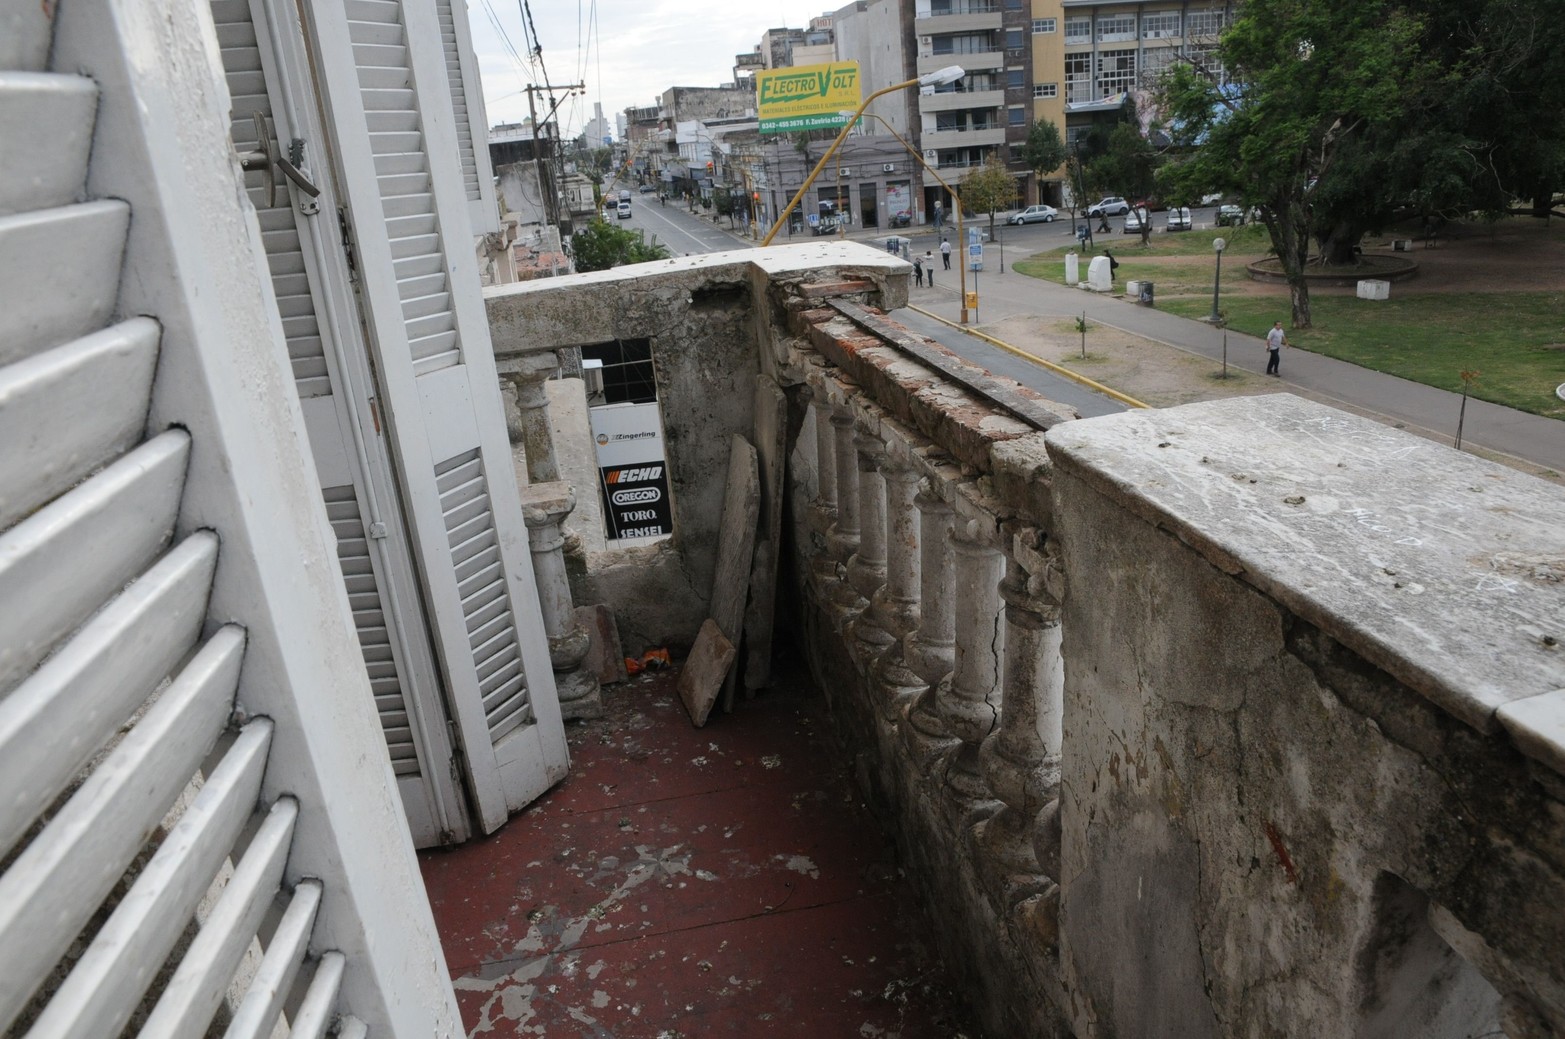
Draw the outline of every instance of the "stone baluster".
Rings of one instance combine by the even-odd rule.
[[[934,492],[933,486],[925,486],[914,499],[920,514],[920,624],[903,642],[902,664],[926,687],[906,711],[907,724],[900,731],[910,759],[926,764],[954,742],[938,712],[938,688],[955,666],[955,596],[952,505]]]
[[[595,673],[586,664],[590,640],[588,629],[577,621],[563,553],[564,537],[560,524],[575,506],[574,495],[566,484],[556,483],[522,488],[524,518],[528,531],[538,597],[563,719],[600,717],[603,710],[600,686]]]
[[[896,639],[877,665],[876,677],[892,691],[883,702],[888,720],[901,712],[902,702],[926,685],[917,674],[908,669],[903,660],[907,640],[920,623],[921,567],[919,513],[914,504],[921,476],[906,459],[891,455],[881,469],[886,486],[887,537],[887,581],[870,605],[870,611],[879,625]]]
[[[1001,692],[999,684],[1004,635],[1001,619],[999,587],[1004,559],[1000,551],[979,531],[980,521],[972,520],[957,526],[954,537],[955,569],[956,648],[953,672],[941,683],[936,694],[936,709],[948,733],[960,742],[945,758],[945,781],[957,798],[969,806],[992,799],[979,768],[979,748],[996,726]]]
[[[560,480],[559,471],[555,453],[545,384],[558,368],[558,359],[554,351],[515,355],[497,359],[497,370],[500,377],[513,391],[515,403],[515,416],[508,411],[508,431],[511,442],[521,446],[524,452],[528,483],[536,484]]]
[[[881,591],[886,581],[886,517],[885,484],[879,471],[885,457],[885,447],[877,437],[860,433],[854,437],[858,474],[860,533],[858,550],[848,561],[846,577],[865,605],[865,609],[851,625],[851,633],[862,650],[872,653],[879,652],[894,641],[894,636],[883,628],[869,606]]]
[[[840,630],[864,604],[853,584],[843,578],[846,564],[858,550],[860,538],[860,509],[859,474],[854,443],[854,420],[852,410],[846,403],[834,405],[831,417],[837,486],[837,505],[836,518],[827,535],[827,543],[830,554],[841,567],[830,593],[831,602],[838,608],[837,626]]]
[[[982,774],[993,794],[1005,807],[979,826],[978,841],[999,873],[1009,900],[1038,888],[1040,867],[1035,844],[1036,821],[1042,808],[1059,794],[1064,678],[1059,603],[1046,593],[1041,565],[1032,573],[1022,560],[1043,559],[1032,550],[1033,531],[1024,531],[1013,536],[1013,557],[1000,591],[1005,603],[1005,644],[1002,710],[998,728],[985,740],[980,755]]]
[[[828,535],[837,517],[838,483],[836,464],[836,437],[829,400],[824,390],[810,386],[811,407],[815,420],[816,495],[810,504],[809,518],[813,551],[811,566],[817,588],[830,588],[836,583],[838,562],[829,546]]]

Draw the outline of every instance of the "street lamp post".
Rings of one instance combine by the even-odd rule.
[[[897,83],[874,92],[864,99],[810,173],[799,190],[788,203],[761,243],[762,247],[768,246],[832,157],[842,145],[852,127],[868,105],[876,99],[891,92],[909,87],[938,86],[953,83],[965,76],[965,70],[958,66],[949,66],[917,78]]]
[[[958,191],[942,178],[936,169],[927,163],[920,152],[916,149],[886,120],[874,113],[861,112],[859,117],[873,118],[880,122],[885,128],[934,179],[951,194],[955,211],[956,234],[958,238],[959,274],[959,287],[961,307],[960,323],[966,325],[969,321],[966,288],[966,274],[967,270],[966,243],[963,233],[963,205]]]
[[[1223,237],[1213,239],[1213,245],[1216,255],[1216,261],[1212,309],[1209,320],[1214,325],[1220,324],[1219,301],[1221,266],[1221,257],[1227,243]]]

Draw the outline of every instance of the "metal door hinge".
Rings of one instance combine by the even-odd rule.
[[[356,260],[348,217],[345,207],[339,207],[337,211],[342,244],[350,277],[356,278],[357,272]]]
[[[387,537],[387,529],[385,523],[377,521],[371,523],[369,529],[368,534],[371,539],[383,539]]]

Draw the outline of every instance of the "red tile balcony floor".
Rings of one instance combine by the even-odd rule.
[[[845,757],[836,747],[819,693],[793,679],[694,730],[676,694],[674,672],[664,672],[605,689],[606,718],[570,727],[572,771],[565,781],[496,834],[454,849],[422,853],[421,864],[469,1035],[665,1039],[789,1037],[899,1039],[977,1037],[931,948],[913,888],[900,875],[892,846],[854,793]]]

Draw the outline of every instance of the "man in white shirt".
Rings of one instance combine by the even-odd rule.
[[[1281,320],[1277,321],[1267,335],[1268,360],[1266,374],[1279,377],[1280,355],[1281,348],[1286,345],[1286,339]]]

